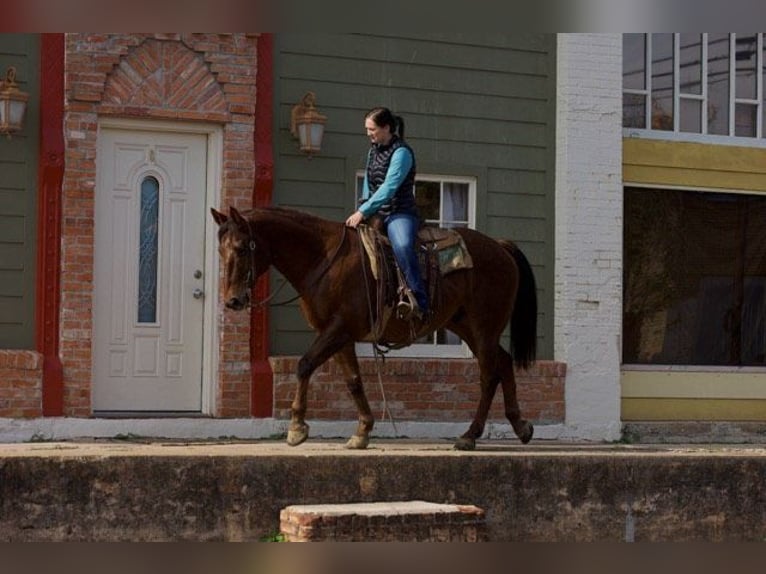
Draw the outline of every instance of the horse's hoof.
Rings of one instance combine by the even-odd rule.
[[[524,421],[524,424],[520,433],[518,433],[518,437],[523,444],[529,443],[533,436],[534,428],[532,424],[527,421]]]
[[[366,449],[369,443],[369,437],[365,436],[353,435],[347,442],[345,445],[345,448],[350,449],[354,449],[361,450]]]
[[[297,446],[306,441],[309,435],[309,427],[306,423],[297,428],[289,428],[287,435],[287,444],[290,446]]]
[[[475,450],[476,446],[476,440],[472,438],[464,437],[459,437],[456,442],[454,446],[454,450],[469,451]]]

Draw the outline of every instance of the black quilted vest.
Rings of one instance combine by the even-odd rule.
[[[393,213],[411,213],[417,215],[417,210],[414,193],[414,186],[416,171],[414,152],[405,142],[398,137],[394,137],[388,145],[373,145],[370,151],[366,172],[370,194],[374,193],[384,181],[394,152],[402,146],[410,151],[413,163],[411,168],[389,202],[381,207],[378,213],[384,217]]]

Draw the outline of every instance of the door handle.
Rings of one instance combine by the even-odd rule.
[[[204,292],[201,288],[197,288],[193,290],[192,294],[195,299],[200,299],[204,296]]]

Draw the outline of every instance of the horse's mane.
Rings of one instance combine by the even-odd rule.
[[[242,213],[247,217],[251,217],[256,224],[261,220],[285,219],[304,228],[308,229],[327,230],[338,226],[341,222],[332,221],[311,213],[297,209],[278,206],[266,206],[264,207],[257,207]]]

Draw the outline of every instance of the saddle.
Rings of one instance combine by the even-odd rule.
[[[382,343],[381,338],[394,311],[403,300],[412,308],[414,301],[414,297],[407,284],[394,256],[389,239],[382,231],[382,226],[361,224],[357,227],[374,276],[376,280],[377,306],[376,320],[371,333],[371,340],[376,343]],[[423,225],[419,230],[416,242],[416,251],[421,272],[431,305],[430,313],[434,313],[438,304],[441,278],[454,271],[473,267],[473,263],[462,236],[454,230]]]

